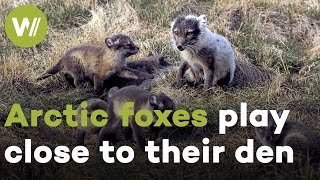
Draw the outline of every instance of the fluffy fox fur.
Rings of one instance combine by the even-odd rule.
[[[139,49],[127,35],[119,34],[107,39],[106,37],[105,42],[107,46],[103,47],[97,46],[80,46],[73,48],[66,53],[58,62],[58,63],[44,73],[44,74],[37,78],[37,80],[41,80],[53,75],[63,70],[65,71],[67,77],[72,77],[75,87],[79,87],[82,82],[86,79],[90,79],[93,83],[95,90],[100,92],[105,79],[109,78],[112,74],[116,73],[121,76],[128,77],[128,76],[136,78],[152,78],[148,74],[139,72],[126,67],[125,64],[127,57],[128,57],[137,53]]]
[[[295,156],[294,159],[298,158],[303,160],[307,160],[309,158],[312,162],[320,160],[320,136],[315,130],[301,122],[297,121],[287,121],[284,126],[282,131],[280,135],[274,134],[276,125],[273,118],[269,112],[268,119],[268,127],[263,127],[255,128],[255,132],[258,140],[264,145],[271,146],[269,147],[275,148],[275,146],[290,146],[293,150]],[[281,115],[283,111],[278,111],[278,114]]]
[[[187,16],[181,16],[175,19],[171,26],[172,36],[172,40],[174,48],[180,51],[180,55],[184,61],[180,67],[176,76],[176,80],[173,86],[179,89],[183,84],[183,76],[190,65],[191,71],[194,77],[194,81],[197,83],[201,83],[201,74],[204,73],[204,89],[207,89],[211,86],[216,85],[218,81],[228,76],[228,84],[230,85],[234,78],[235,67],[234,53],[233,49],[229,41],[224,37],[210,31],[207,26],[207,17],[204,15],[198,16],[189,15]]]
[[[108,97],[108,111],[109,121],[107,125],[102,128],[99,134],[97,144],[97,150],[105,138],[114,137],[118,129],[121,125],[121,116],[118,115],[118,112],[126,102],[134,102],[134,109],[135,113],[142,109],[149,110],[151,113],[155,110],[175,110],[175,104],[172,99],[167,96],[163,93],[155,94],[151,93],[136,86],[128,86],[118,90],[116,88],[109,93]],[[143,128],[139,127],[134,120],[134,116],[129,116],[129,127],[124,128],[124,135],[126,140],[134,140],[138,145],[142,151],[144,151],[145,143],[145,138],[143,134]],[[153,141],[157,139],[161,127],[154,127],[151,125],[150,129],[149,140]],[[153,121],[155,122],[156,118],[155,113]]]
[[[92,134],[98,134],[101,129],[101,128],[93,126],[90,122],[91,114],[94,111],[99,109],[102,110],[107,111],[107,102],[104,101],[100,99],[88,99],[90,100],[86,100],[86,101],[88,104],[87,108],[83,108],[79,105],[77,109],[78,114],[75,118],[75,119],[80,125],[81,121],[81,110],[87,110],[88,114],[87,119],[88,117],[88,126],[85,127],[79,126],[78,125],[76,139],[76,144],[79,145],[84,145],[84,140],[87,133],[87,135]]]
[[[153,75],[169,66],[171,66],[170,65],[163,56],[159,55],[149,54],[149,56],[145,58],[139,60],[133,61],[129,61],[126,63],[127,67],[135,70]],[[107,90],[108,90],[113,87],[116,86],[120,88],[131,85],[135,85],[138,86],[143,84],[143,85],[148,87],[148,86],[152,84],[152,81],[143,79],[142,78],[138,79],[127,77],[122,77],[117,74],[113,74],[111,77],[104,81],[104,83],[103,87]]]

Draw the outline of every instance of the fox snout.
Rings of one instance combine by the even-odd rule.
[[[178,37],[176,35],[175,39],[175,43],[176,47],[179,51],[181,51],[185,50],[185,45],[186,43],[184,38]]]
[[[185,46],[184,45],[185,43],[181,41],[176,41],[176,46],[179,51],[181,51],[185,50]]]
[[[183,49],[185,48],[181,45],[177,45],[177,49],[181,51],[185,50]]]
[[[132,50],[136,53],[139,51],[139,47],[135,46],[134,50]]]
[[[128,53],[129,56],[134,55],[137,53],[138,53],[139,49],[139,47],[135,46],[133,47],[131,47]]]

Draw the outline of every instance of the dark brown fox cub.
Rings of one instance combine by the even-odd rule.
[[[163,56],[150,53],[147,57],[139,60],[133,61],[129,61],[126,63],[127,67],[136,70],[153,75],[157,74],[157,72],[160,72],[166,68],[171,65],[169,64]],[[115,86],[119,87],[120,88],[131,85],[135,85],[139,86],[140,85],[150,86],[152,85],[152,81],[151,80],[147,80],[140,78],[137,79],[129,77],[121,77],[117,74],[114,74],[104,81],[104,85],[103,86],[105,90],[108,90]]]
[[[86,102],[88,106],[85,108],[83,108],[79,105],[77,109],[78,114],[75,118],[78,123],[80,124],[81,122],[81,111],[83,110],[87,110],[87,115],[88,125],[84,127],[82,126],[78,126],[77,130],[76,143],[78,145],[84,145],[84,140],[87,133],[87,135],[94,134],[98,134],[101,129],[101,127],[96,127],[93,125],[92,125],[90,120],[92,113],[96,110],[102,110],[107,111],[107,102],[104,101],[100,99],[88,99],[90,100],[86,100]],[[102,117],[97,117],[97,120],[100,121]]]
[[[107,112],[108,103],[106,102],[115,92],[119,90],[119,88],[118,87],[114,87],[110,89],[108,93],[108,98],[107,96],[106,101],[99,99],[95,98],[86,100],[87,106],[86,108],[81,107],[81,105],[78,106],[77,111],[78,113],[76,117],[75,115],[75,119],[80,125],[82,120],[81,118],[82,114],[81,113],[82,109],[87,111],[87,122],[88,122],[87,126],[79,126],[77,127],[76,144],[79,145],[85,145],[85,136],[88,135],[93,134],[97,134],[101,131],[101,127],[97,127],[92,124],[90,119],[94,111],[99,110],[103,110]],[[115,136],[107,139],[109,140],[113,143],[115,143]],[[102,120],[102,116],[98,116],[96,120],[101,121]]]
[[[308,159],[312,162],[318,162],[320,159],[320,135],[312,128],[299,121],[287,121],[284,126],[280,134],[274,134],[276,128],[276,124],[271,114],[269,112],[268,119],[268,127],[261,127],[255,128],[255,132],[258,140],[264,145],[270,146],[271,148],[275,148],[275,146],[289,146],[293,149],[294,155],[294,160],[302,160],[304,161]],[[283,111],[278,111],[280,117]]]
[[[58,63],[44,73],[44,74],[37,78],[37,80],[41,80],[46,78],[63,70],[64,70],[68,79],[72,78],[74,83],[75,87],[79,87],[84,80],[87,79],[93,81],[94,89],[99,92],[101,92],[102,85],[105,79],[117,72],[121,76],[127,77],[128,76],[134,78],[151,78],[151,75],[134,70],[125,66],[126,60],[129,56],[136,54],[139,50],[139,49],[129,37],[123,34],[119,34],[105,39],[106,47],[96,46],[80,46],[73,48],[66,53],[58,62]]]
[[[157,121],[157,116],[154,112],[154,110],[175,110],[175,104],[172,99],[165,95],[164,93],[154,94],[144,90],[136,86],[128,86],[121,89],[110,90],[108,97],[108,118],[109,122],[101,130],[98,137],[97,146],[97,150],[104,139],[110,139],[110,137],[114,137],[121,125],[121,116],[119,116],[118,111],[122,109],[123,105],[128,102],[134,102],[134,111],[135,113],[142,109],[147,110],[153,113],[153,122]],[[126,140],[134,140],[138,145],[143,152],[146,143],[143,133],[143,128],[138,126],[135,121],[134,116],[129,116],[129,126],[124,129],[124,135]],[[156,140],[161,129],[160,127],[153,127],[151,124],[149,132],[149,140]],[[171,114],[169,118],[170,121]]]
[[[154,53],[149,53],[149,55],[145,58],[139,60],[127,62],[127,67],[141,71],[152,74],[159,70],[163,69],[171,65],[171,64],[167,62],[165,57],[160,55],[152,54]]]

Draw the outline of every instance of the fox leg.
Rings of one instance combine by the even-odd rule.
[[[178,88],[177,89],[182,87],[183,85],[183,77],[185,73],[190,67],[190,66],[185,60],[180,66],[176,75],[175,81],[172,85],[172,87]]]

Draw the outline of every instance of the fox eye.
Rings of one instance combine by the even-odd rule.
[[[175,35],[178,35],[179,32],[176,30],[174,32]]]

